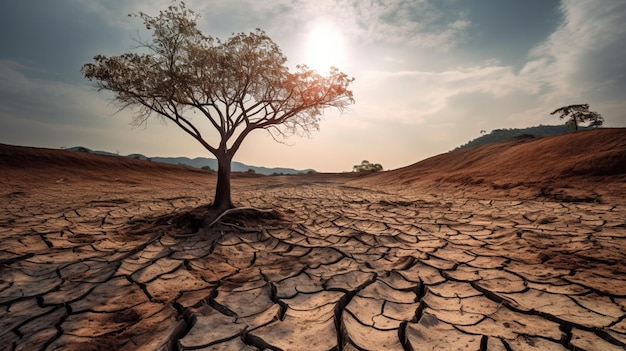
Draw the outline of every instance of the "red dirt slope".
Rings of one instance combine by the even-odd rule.
[[[16,146],[0,144],[0,180],[13,183],[30,181],[39,183],[43,180],[48,179],[54,182],[60,179],[68,180],[72,179],[77,180],[85,179],[96,180],[115,180],[119,178],[140,180],[147,176],[157,177],[183,177],[193,175],[198,175],[209,178],[211,173],[187,167],[120,157],[109,156],[52,149]]]
[[[436,156],[406,167],[391,171],[372,175],[356,182],[387,184],[408,185],[416,183],[445,185],[486,186],[495,189],[508,189],[522,186],[548,191],[558,188],[572,188],[591,189],[608,186],[613,190],[624,191],[626,180],[626,128],[607,128],[567,134],[551,137],[485,145],[467,149],[458,150]]]

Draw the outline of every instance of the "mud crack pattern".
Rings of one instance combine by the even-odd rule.
[[[414,189],[395,194],[329,184],[294,184],[287,181],[276,186],[240,187],[236,201],[242,205],[276,209],[289,215],[292,222],[270,226],[219,225],[207,232],[218,240],[204,240],[201,235],[181,238],[146,219],[198,206],[209,201],[212,189],[198,192],[198,185],[147,190],[128,186],[106,191],[97,199],[79,193],[68,195],[61,186],[41,192],[6,193],[0,219],[0,336],[5,350],[135,350],[614,350],[624,350],[626,343],[626,207],[622,205],[466,197],[461,193],[426,194]]]

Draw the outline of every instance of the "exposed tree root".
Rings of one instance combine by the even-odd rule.
[[[219,216],[209,223],[206,227],[210,228],[219,223],[221,219],[229,215],[234,214],[246,214],[252,212],[261,214],[261,218],[281,219],[283,217],[276,210],[270,209],[261,209],[253,207],[241,207],[229,209],[220,214]]]
[[[232,208],[222,212],[218,212],[207,205],[205,205],[183,212],[159,218],[155,222],[162,227],[172,236],[176,238],[187,238],[199,235],[218,225],[222,225],[232,227],[238,230],[248,232],[259,231],[258,225],[273,220],[284,220],[283,216],[278,211],[271,209],[263,209],[252,207],[246,207]],[[228,223],[224,220],[228,218]]]

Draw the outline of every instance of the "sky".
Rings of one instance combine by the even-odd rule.
[[[304,138],[294,136],[279,144],[265,131],[260,129],[249,136],[233,159],[250,165],[272,167],[311,168],[323,172],[346,172],[363,160],[381,164],[386,169],[395,169],[449,151],[493,129],[517,128],[564,123],[549,112],[565,105],[587,103],[605,118],[605,127],[626,127],[626,0],[326,0],[187,0],[186,5],[200,15],[198,26],[204,33],[224,40],[238,32],[250,32],[260,27],[278,44],[292,68],[301,63],[317,69],[332,64],[356,79],[351,87],[356,101],[344,114],[326,109],[319,130]],[[173,2],[169,0],[0,0],[0,143],[51,148],[81,146],[125,155],[211,157],[207,150],[173,124],[165,125],[155,119],[139,129],[130,126],[134,110],[119,111],[108,92],[98,92],[79,70],[97,54],[112,56],[136,50],[137,38],[149,38],[140,19],[127,15],[141,11],[155,16]]]

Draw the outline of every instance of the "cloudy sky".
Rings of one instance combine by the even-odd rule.
[[[343,115],[328,110],[319,130],[309,138],[291,137],[286,144],[277,143],[264,131],[254,132],[246,141],[234,159],[251,165],[311,168],[321,171],[347,171],[364,159],[381,164],[387,169],[398,168],[450,150],[480,135],[481,130],[561,124],[557,118],[548,114],[557,107],[584,102],[605,117],[605,127],[626,127],[626,0],[338,0],[186,0],[187,6],[200,14],[199,27],[208,35],[225,39],[233,33],[264,29],[281,48],[291,66],[303,63],[315,68],[332,63],[356,79],[353,86],[356,103]],[[162,125],[156,120],[137,130],[129,126],[134,111],[119,112],[106,93],[98,93],[80,73],[80,68],[97,54],[115,55],[134,50],[137,37],[146,37],[140,20],[126,15],[140,11],[155,15],[172,2],[168,0],[0,0],[0,143],[55,148],[77,146],[126,154],[139,153],[149,156],[210,156],[205,149],[174,125]]]

